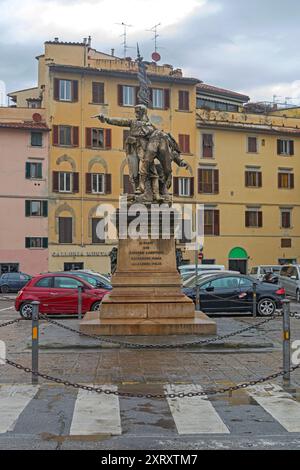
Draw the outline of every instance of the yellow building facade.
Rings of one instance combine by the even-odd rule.
[[[205,208],[204,262],[213,262],[244,271],[257,264],[275,264],[289,260],[300,260],[300,189],[299,184],[300,118],[276,113],[267,116],[248,113],[242,105],[250,99],[242,95],[202,84],[200,80],[183,76],[181,70],[149,63],[148,72],[151,83],[153,108],[149,110],[149,117],[157,127],[170,132],[179,142],[189,169],[174,167],[173,189],[175,202],[182,204],[203,204]],[[38,87],[9,94],[17,106],[34,106],[40,104],[46,110],[47,122],[51,130],[49,153],[49,271],[83,268],[105,273],[110,271],[110,253],[115,242],[97,240],[95,229],[98,204],[108,203],[118,207],[119,195],[128,192],[128,171],[124,146],[126,128],[110,126],[92,118],[96,113],[111,117],[133,118],[138,84],[136,62],[101,53],[92,48],[90,40],[79,43],[63,43],[56,40],[45,44],[44,54],[38,57],[39,65]],[[185,246],[180,244],[185,262],[194,262],[194,252],[185,251]]]

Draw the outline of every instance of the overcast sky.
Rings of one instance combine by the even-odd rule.
[[[296,98],[292,103],[300,103],[300,63],[299,59],[300,29],[300,2],[295,0],[90,0],[0,0],[0,81],[5,81],[7,92],[36,85],[36,63],[35,56],[43,52],[43,42],[56,36],[65,41],[81,41],[83,37],[92,36],[92,47],[108,53],[114,47],[116,54],[122,56],[122,27],[117,24],[124,22],[132,25],[128,30],[128,44],[133,47],[138,40],[145,59],[149,60],[154,48],[151,32],[145,31],[157,23],[161,23],[159,42],[162,62],[183,68],[185,74],[196,77],[208,83],[246,93],[254,100],[272,100],[274,94],[280,97],[277,101],[285,101],[285,97]],[[128,55],[135,56],[135,48],[128,50]]]

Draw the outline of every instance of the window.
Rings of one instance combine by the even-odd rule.
[[[103,219],[97,218],[92,218],[92,243],[95,244],[101,244],[105,243],[105,238],[99,238],[97,233],[97,229],[99,222]]]
[[[72,232],[72,217],[59,217],[59,243],[63,244],[67,244],[72,243],[73,239]]]
[[[17,263],[0,263],[0,274],[12,272],[18,272],[19,270],[19,264]]]
[[[287,155],[291,156],[294,155],[294,141],[292,140],[278,139],[277,142],[277,151],[278,155]]]
[[[25,201],[25,213],[26,217],[47,217],[48,215],[48,202],[46,201]]]
[[[72,82],[69,80],[59,80],[59,100],[62,101],[72,101]]]
[[[181,152],[185,154],[189,154],[190,152],[190,135],[180,134],[179,135],[179,147]]]
[[[71,192],[72,190],[72,173],[66,172],[59,172],[59,192]]]
[[[189,219],[182,219],[181,224],[182,231],[181,236],[180,243],[191,243],[192,239],[192,221]]]
[[[38,237],[26,237],[25,240],[25,248],[30,248],[28,249],[37,248],[41,248],[45,249],[48,248],[48,238]]]
[[[41,279],[35,283],[34,287],[43,288],[51,288],[53,284],[53,277],[46,277]]]
[[[152,91],[152,102],[153,108],[160,109],[164,109],[165,106],[164,101],[164,90],[162,89],[157,89],[153,88]]]
[[[93,82],[92,85],[92,102],[95,104],[104,104],[104,83],[97,82]]]
[[[65,277],[61,276],[62,277],[55,277],[54,280],[54,288],[63,289],[78,289],[78,287],[82,287],[84,286],[82,282],[74,278]]]
[[[248,153],[256,153],[258,152],[257,139],[256,137],[248,137]]]
[[[179,178],[179,196],[189,196],[191,195],[191,191],[190,178]]]
[[[248,187],[262,187],[262,175],[261,171],[255,170],[247,170],[245,173],[245,186]]]
[[[31,131],[31,146],[34,147],[42,147],[43,143],[43,133],[41,132],[37,132],[33,131],[32,133]]]
[[[281,239],[281,248],[291,248],[292,246],[292,240],[290,239],[284,238],[286,239]]]
[[[204,108],[214,110],[225,111],[234,112],[238,112],[239,108],[237,105],[234,105],[221,102],[214,101],[197,97],[197,108]]]
[[[86,147],[89,148],[94,148],[111,149],[112,145],[111,138],[112,140],[112,134],[111,129],[93,128],[86,128]]]
[[[52,139],[53,137],[53,145],[67,146],[71,146],[76,147],[79,145],[79,127],[75,126],[71,126],[61,125],[60,126],[54,125],[53,128]]]
[[[123,93],[123,101],[122,99],[123,106],[135,106],[136,99],[135,96],[135,87],[129,86],[124,86],[122,87]]]
[[[126,152],[127,140],[130,135],[130,130],[126,130],[128,129],[124,130],[123,131],[123,150],[125,150]]]
[[[290,172],[285,172],[281,171],[283,172],[278,173],[278,188],[281,189],[294,189],[294,174]]]
[[[202,134],[202,157],[205,158],[213,158],[213,135],[211,134]]]
[[[84,269],[84,263],[64,263],[64,271],[77,271],[79,269]]]
[[[219,171],[214,169],[206,169],[202,168],[204,169],[199,169],[198,176],[198,192],[200,193],[213,194],[217,194],[219,191]]]
[[[261,228],[263,225],[263,216],[262,212],[258,209],[250,209],[245,212],[245,226],[248,228]]]
[[[253,287],[253,281],[246,278],[240,278],[240,288],[248,288]],[[253,274],[255,274],[254,272]]]
[[[291,210],[287,209],[282,209],[281,212],[281,228],[285,228],[286,229],[291,228],[292,223],[291,221],[291,217],[292,215]]]
[[[105,193],[105,175],[103,174],[91,174],[92,182],[92,193],[103,194]]]
[[[189,111],[189,91],[181,90],[179,90],[178,95],[178,109],[181,111]]]
[[[41,179],[42,177],[42,163],[28,162],[26,162],[26,166],[25,173],[26,179]]]
[[[32,109],[36,109],[41,108],[41,100],[39,99],[36,100],[32,99],[28,99],[27,102],[28,108]]]
[[[104,148],[104,133],[103,129],[92,129],[92,147],[95,148]]]
[[[72,144],[72,138],[71,134],[72,128],[69,126],[59,126],[59,144],[62,145],[71,146]]]
[[[204,235],[212,235],[219,236],[220,234],[220,229],[219,225],[220,225],[219,221],[220,217],[219,214],[219,210],[211,209],[205,209],[204,212]]]

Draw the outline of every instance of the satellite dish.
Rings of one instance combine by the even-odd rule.
[[[157,52],[153,52],[152,56],[152,60],[155,62],[159,62],[161,59],[161,57],[159,53]]]
[[[37,123],[40,123],[42,121],[42,117],[41,114],[37,113],[34,113],[32,117],[33,121]]]

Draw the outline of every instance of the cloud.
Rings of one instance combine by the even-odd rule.
[[[186,74],[197,77],[206,82],[249,94],[255,99],[272,99],[272,94],[281,94],[292,97],[299,97],[297,80],[300,76],[300,65],[297,59],[300,39],[299,19],[300,13],[300,3],[293,0],[251,0],[179,0],[130,0],[126,1],[112,0],[0,0],[1,11],[0,24],[1,29],[0,50],[0,79],[6,81],[8,90],[34,84],[36,77],[36,67],[34,56],[42,52],[44,41],[57,36],[64,40],[79,41],[90,34],[93,38],[93,46],[108,53],[113,46],[116,50],[116,54],[122,55],[121,39],[122,28],[116,24],[124,21],[133,25],[128,31],[128,44],[134,47],[138,40],[145,58],[149,58],[154,46],[151,33],[145,31],[161,21],[159,44],[163,63],[170,63],[177,67],[182,67]],[[135,49],[130,50],[129,54],[135,57]]]

